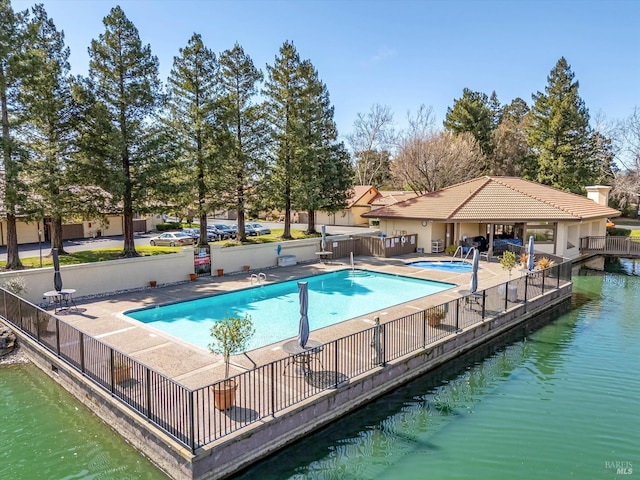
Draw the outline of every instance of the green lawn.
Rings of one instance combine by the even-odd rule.
[[[64,255],[60,255],[60,265],[68,265],[106,261],[122,258],[123,247],[113,247],[75,252]],[[220,244],[224,247],[268,243],[275,243],[283,241],[282,236],[284,229],[272,229],[271,235],[263,235],[251,237],[244,243],[234,240],[224,241]],[[136,250],[141,256],[160,255],[174,253],[180,251],[182,247],[136,246]],[[39,257],[31,257],[21,258],[21,262],[25,268],[40,268],[40,258]],[[315,238],[321,234],[307,235],[301,230],[291,229],[291,235],[294,239]],[[42,267],[46,267],[53,266],[53,261],[51,256],[43,256],[42,261]],[[6,261],[0,261],[0,270],[6,266]]]
[[[107,248],[75,252],[59,256],[61,265],[69,265],[113,260],[122,258],[123,247],[114,247],[112,248]],[[139,246],[135,250],[142,256],[160,255],[179,252],[182,247],[165,247]],[[33,257],[21,258],[21,262],[25,268],[40,268],[40,257]],[[49,256],[42,256],[42,267],[46,267],[53,266],[53,259]],[[6,265],[6,261],[0,261],[0,269]]]

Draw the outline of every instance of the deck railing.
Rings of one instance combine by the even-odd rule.
[[[534,298],[562,287],[571,281],[571,261],[563,261],[544,271],[525,272],[519,277],[502,284],[408,315],[326,343],[303,358],[291,357],[280,359],[232,377],[238,385],[234,409],[224,411],[215,409],[213,391],[221,385],[221,381],[201,388],[190,389],[104,343],[80,331],[63,320],[5,290],[1,294],[0,314],[15,327],[36,341],[86,378],[192,451],[251,424],[272,416],[327,389],[336,388],[350,379],[429,346],[470,326],[499,316],[511,308],[528,303]],[[299,368],[308,370],[299,374]]]
[[[580,238],[580,249],[581,253],[592,253],[604,255],[640,257],[640,237],[616,236],[588,236]]]

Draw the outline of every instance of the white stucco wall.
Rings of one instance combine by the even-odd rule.
[[[190,273],[194,272],[193,261],[193,250],[188,247],[174,254],[152,256],[76,265],[62,266],[60,270],[63,281],[63,288],[76,290],[76,297],[109,293],[129,289],[137,289],[149,286],[149,281],[155,280],[158,285],[187,281]],[[41,304],[43,292],[53,290],[53,267],[50,267],[0,273],[0,285],[10,278],[20,276],[24,278],[28,291],[22,296],[34,304]]]

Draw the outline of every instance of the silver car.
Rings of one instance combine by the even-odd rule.
[[[246,224],[249,225],[256,231],[258,235],[266,235],[271,234],[271,230],[269,228],[264,226],[259,223],[250,223]]]
[[[182,232],[166,232],[150,239],[150,245],[155,246],[168,246],[173,247],[187,245],[193,245],[194,241],[192,237]]]

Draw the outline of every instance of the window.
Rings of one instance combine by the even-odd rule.
[[[528,238],[532,234],[534,237],[534,241],[538,243],[553,243],[555,236],[555,226],[546,224],[527,224],[526,229]]]

